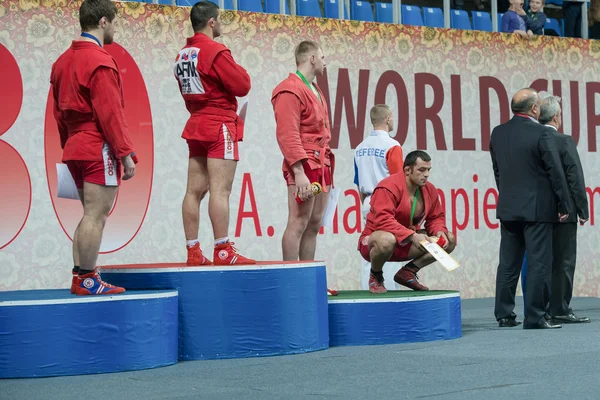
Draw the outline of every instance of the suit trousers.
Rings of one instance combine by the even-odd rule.
[[[551,292],[550,297],[550,314],[553,316],[565,315],[571,313],[570,303],[573,291],[573,282],[576,263],[577,243],[577,222],[569,222],[565,223],[555,223],[553,229],[553,255]]]
[[[516,289],[523,261],[524,252],[527,251],[528,267],[526,287],[527,295],[525,299],[525,326],[535,326],[543,321],[549,299],[549,289],[552,271],[553,223],[514,221],[501,221],[500,261],[498,266],[496,282],[495,316],[497,320],[504,318],[516,318],[514,311]]]

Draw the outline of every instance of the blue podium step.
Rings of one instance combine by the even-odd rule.
[[[258,265],[226,267],[189,267],[184,264],[154,264],[105,266],[101,268],[103,279],[110,283],[130,289],[140,290],[157,289],[176,289],[179,294],[179,360],[238,358],[302,353],[327,349],[329,345],[327,293],[325,264],[321,262],[302,263],[262,262]]]
[[[78,296],[70,294],[69,290],[0,291],[0,378],[17,378],[88,374],[129,371],[160,367],[177,363],[178,313],[178,291],[128,291],[120,295]]]
[[[459,291],[427,291],[417,292],[410,290],[390,291],[384,294],[372,294],[367,291],[340,291],[338,296],[329,298],[329,318],[330,346],[339,346],[391,344],[454,339],[462,337],[461,302]]]

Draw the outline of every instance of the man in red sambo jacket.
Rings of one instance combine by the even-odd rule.
[[[57,124],[63,151],[62,161],[66,163],[77,187],[84,210],[84,215],[76,229],[73,239],[73,254],[74,264],[71,288],[71,293],[78,295],[111,295],[125,292],[124,288],[113,286],[103,281],[95,269],[105,224],[113,204],[121,178],[121,164],[124,170],[123,181],[134,177],[137,161],[125,118],[121,76],[116,62],[103,46],[112,43],[117,15],[115,4],[110,0],[86,0],[80,5],[79,18],[82,32],[80,40],[74,40],[69,48],[53,63],[50,79],[54,105],[53,113]]]
[[[314,260],[317,236],[321,225],[321,221],[327,205],[328,193],[322,193],[310,198],[312,182],[319,182],[324,192],[328,192],[333,180],[334,156],[329,145],[331,136],[327,103],[322,92],[313,79],[322,74],[325,68],[324,55],[318,44],[313,41],[302,41],[295,50],[297,73],[291,74],[276,87],[272,94],[272,101],[276,122],[276,135],[279,146],[284,158],[282,168],[284,178],[288,187],[288,204],[289,212],[287,226],[282,239],[283,261]],[[296,201],[296,196],[303,200],[300,204]]]
[[[439,200],[437,190],[428,180],[431,164],[431,157],[425,151],[413,151],[407,155],[404,164],[404,173],[393,174],[380,182],[372,194],[370,211],[367,216],[366,224],[359,241],[358,249],[364,259],[371,262],[371,273],[369,281],[369,291],[376,294],[388,292],[383,283],[383,265],[388,261],[411,261],[398,271],[394,277],[394,282],[415,290],[429,290],[418,282],[416,273],[422,268],[436,261],[434,257],[426,251],[420,243],[425,240],[431,242],[438,241],[448,254],[455,249],[455,238],[448,230],[445,223],[445,215]],[[425,233],[419,227],[424,223]]]
[[[221,34],[219,7],[209,1],[201,1],[192,6],[190,17],[195,34],[187,40],[186,46],[177,55],[174,67],[174,73],[190,116],[182,135],[189,147],[189,157],[187,191],[182,204],[182,215],[188,250],[187,265],[196,266],[213,264],[203,255],[198,239],[200,202],[210,190],[209,211],[215,240],[213,257],[215,265],[255,264],[255,261],[239,254],[228,237],[229,217],[229,199],[239,157],[238,142],[243,140],[243,125],[237,114],[237,97],[246,96],[250,90],[250,77],[244,68],[235,62],[229,49],[213,40]]]

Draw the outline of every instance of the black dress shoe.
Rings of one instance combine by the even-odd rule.
[[[552,317],[547,313],[544,315],[544,317],[546,321],[550,321]]]
[[[538,324],[534,325],[524,325],[523,329],[555,329],[562,328],[562,325],[549,323],[549,322],[544,319],[544,321]]]
[[[565,315],[553,316],[553,320],[563,323],[589,323],[590,319],[586,317],[577,317],[574,313],[570,313]]]
[[[499,323],[499,327],[514,327],[520,325],[521,323],[511,318],[503,318],[498,321]]]

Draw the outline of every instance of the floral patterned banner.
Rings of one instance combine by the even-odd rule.
[[[403,145],[405,154],[417,148],[428,151],[434,160],[431,181],[439,188],[449,228],[456,233],[459,243],[454,255],[463,267],[448,274],[438,263],[421,271],[421,281],[433,289],[458,289],[464,298],[493,296],[500,235],[494,209],[497,196],[487,149],[491,128],[510,117],[509,101],[516,90],[532,85],[563,97],[565,131],[577,139],[591,199],[599,200],[596,126],[600,124],[598,101],[600,42],[546,37],[524,40],[515,35],[226,11],[222,13],[222,41],[252,76],[245,135],[231,200],[231,235],[244,255],[263,260],[281,259],[281,240],[287,217],[286,190],[280,169],[282,157],[275,138],[275,125],[270,99],[273,88],[295,68],[293,48],[302,38],[319,41],[326,55],[327,75],[318,79],[331,108],[334,153],[337,157],[335,182],[343,191],[333,229],[325,229],[318,239],[317,258],[327,260],[329,287],[358,289],[363,264],[356,248],[362,224],[353,175],[353,150],[370,130],[368,112],[372,104],[386,102],[394,109],[397,128],[396,137]],[[4,172],[0,181],[0,290],[68,287],[71,262],[71,235],[82,210],[73,201],[56,198],[56,165],[60,158],[55,125],[47,109],[51,63],[79,36],[78,3],[65,0],[0,0],[0,85],[5,89],[0,96],[0,166]],[[188,116],[172,73],[174,57],[192,33],[188,8],[128,2],[118,4],[119,20],[114,44],[108,47],[123,69],[128,121],[137,146],[141,148],[140,176],[124,183],[104,238],[99,264],[182,262],[185,258],[185,241],[181,221],[181,203],[186,187],[187,147],[180,136]],[[579,229],[579,248],[575,287],[577,295],[600,295],[595,203],[591,201],[592,224]],[[209,250],[212,239],[206,204],[202,205],[200,241]]]

